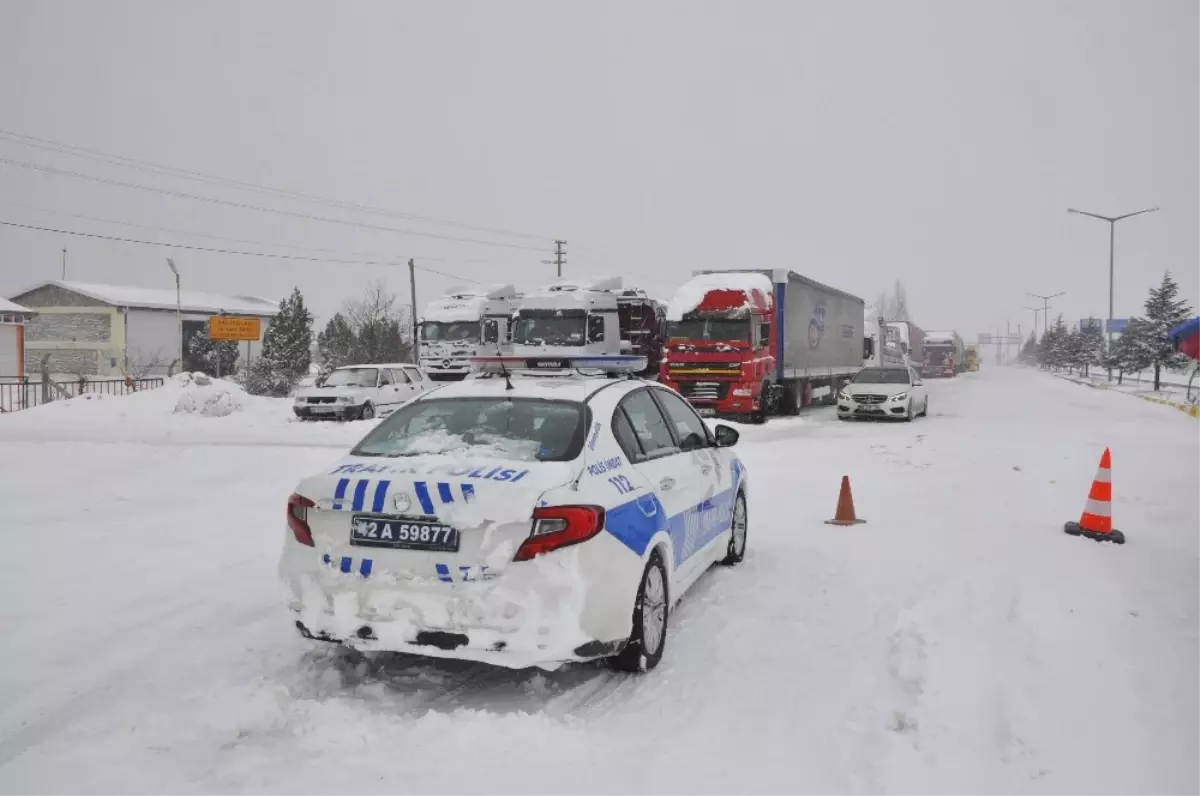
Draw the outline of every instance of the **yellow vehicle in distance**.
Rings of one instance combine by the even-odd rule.
[[[966,369],[968,372],[978,371],[980,366],[980,359],[977,345],[966,345],[965,361]]]

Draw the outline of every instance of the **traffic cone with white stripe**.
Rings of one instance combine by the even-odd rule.
[[[1125,535],[1119,530],[1115,530],[1112,526],[1111,502],[1112,496],[1111,471],[1111,457],[1110,450],[1106,448],[1101,457],[1100,464],[1079,522],[1067,522],[1063,529],[1069,535],[1084,536],[1099,541],[1109,541],[1119,544],[1125,544]]]

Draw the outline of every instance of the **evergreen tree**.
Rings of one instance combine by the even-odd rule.
[[[298,288],[294,288],[292,294],[280,302],[279,313],[271,320],[264,335],[261,356],[251,364],[251,372],[246,374],[246,390],[254,394],[282,397],[288,395],[300,378],[307,374],[311,362],[312,316],[305,306],[303,298]]]
[[[1043,337],[1041,354],[1043,365],[1057,369],[1067,367],[1070,360],[1070,334],[1060,314],[1054,325],[1046,330]]]
[[[1178,298],[1178,286],[1168,271],[1164,275],[1161,285],[1156,289],[1151,289],[1145,305],[1145,316],[1135,337],[1141,355],[1154,368],[1154,390],[1160,390],[1161,369],[1181,369],[1190,361],[1187,356],[1175,351],[1169,332],[1173,328],[1187,319],[1193,311],[1187,300]]]
[[[1139,340],[1139,336],[1143,334],[1143,324],[1140,319],[1132,318],[1129,323],[1125,332],[1118,336],[1115,340],[1103,363],[1105,367],[1115,370],[1118,374],[1118,384],[1122,384],[1124,372],[1138,372],[1148,367],[1150,363]]]
[[[1083,327],[1079,330],[1077,343],[1078,349],[1078,360],[1076,365],[1082,368],[1083,375],[1089,375],[1091,365],[1102,366],[1105,358],[1105,340],[1100,325],[1089,325]]]
[[[1033,364],[1037,362],[1038,343],[1035,332],[1031,332],[1029,337],[1022,349],[1019,357],[1020,361],[1028,365]]]
[[[239,356],[239,344],[235,341],[215,341],[210,338],[209,324],[206,320],[203,332],[192,335],[187,344],[188,365],[194,369],[212,376],[230,377],[234,374]]]
[[[334,314],[329,320],[324,329],[318,336],[318,351],[322,359],[322,368],[324,372],[343,365],[354,364],[355,346],[355,335],[344,315],[340,312]]]

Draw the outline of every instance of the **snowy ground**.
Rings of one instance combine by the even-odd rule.
[[[0,503],[4,508],[0,572],[0,791],[317,792],[1197,792],[1200,569],[1198,563],[1200,452],[1196,421],[1175,410],[1025,370],[995,368],[949,381],[930,381],[931,417],[908,425],[838,424],[827,409],[744,431],[740,451],[752,474],[750,552],[742,567],[710,571],[674,614],[665,659],[649,676],[622,676],[591,664],[538,674],[388,655],[361,657],[298,638],[284,613],[275,573],[286,496],[301,476],[326,464],[367,427],[288,423],[275,402],[217,418],[176,415],[144,395],[83,406],[54,406],[0,418]],[[1116,525],[1130,536],[1124,548],[1066,536],[1061,524],[1078,516],[1104,446],[1113,448]],[[829,527],[841,474],[850,474],[862,526]]]

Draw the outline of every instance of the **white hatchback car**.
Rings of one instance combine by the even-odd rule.
[[[910,366],[864,367],[838,394],[838,417],[842,420],[869,418],[876,419],[896,419],[911,421],[914,417],[927,415],[929,406],[928,395],[919,373]]]
[[[712,563],[736,564],[744,557],[747,537],[746,470],[731,448],[739,439],[736,429],[719,425],[712,431],[680,395],[655,383],[627,377],[548,376],[540,372],[531,376],[477,377],[444,386],[405,405],[369,433],[346,457],[301,483],[290,498],[280,569],[299,631],[307,637],[341,642],[356,648],[478,660],[514,668],[554,668],[562,662],[604,658],[617,668],[634,671],[654,668],[665,651],[671,607]],[[582,357],[591,363],[644,364],[644,357]],[[530,360],[513,357],[477,358],[477,362],[513,368]]]
[[[431,387],[431,383],[416,365],[403,363],[342,366],[334,369],[320,385],[300,388],[294,398],[293,411],[299,419],[368,419],[389,414],[398,407]]]

